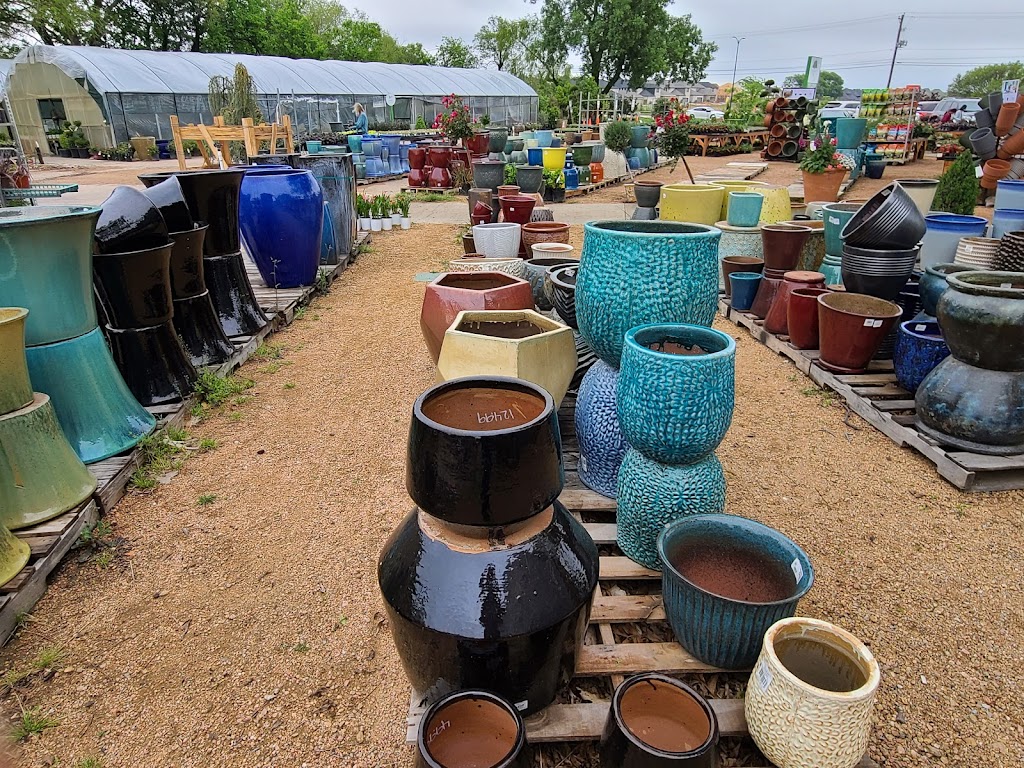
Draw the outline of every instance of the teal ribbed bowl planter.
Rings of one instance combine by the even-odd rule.
[[[82,206],[29,206],[0,210],[0,306],[28,308],[29,312],[25,327],[25,343],[28,347],[61,341],[82,335],[97,327],[92,278],[93,233],[101,208]],[[48,393],[36,384],[36,390]]]
[[[683,323],[710,326],[717,310],[719,273],[718,252],[721,230],[706,225],[661,221],[595,221],[586,224],[580,269],[577,276],[576,301],[579,330],[601,359],[618,369],[626,332],[632,328],[649,323]]]
[[[87,464],[107,458],[132,448],[156,426],[155,418],[139,404],[126,385],[111,356],[100,329],[96,328],[83,336],[52,344],[26,348],[26,355],[31,380],[35,389],[49,395],[62,429],[72,447],[83,462]]]
[[[730,426],[734,405],[735,343],[731,336],[717,330],[701,326],[677,324],[653,324],[634,328],[626,333],[617,392],[617,411],[621,430],[629,445],[651,459],[666,464],[687,464],[701,460],[717,448]],[[701,348],[706,354],[677,354],[652,348]]]
[[[631,447],[627,452],[619,470],[617,500],[617,544],[627,556],[648,568],[658,570],[662,568],[657,546],[658,536],[667,524],[682,517],[724,512],[726,499],[726,482],[723,469],[717,457],[713,453],[696,463],[676,466],[663,464],[653,461]]]
[[[814,576],[810,560],[800,547],[778,531],[752,520],[732,515],[710,514],[689,516],[672,521],[659,535],[657,546],[662,565],[662,581],[665,612],[678,642],[700,661],[727,669],[750,668],[758,658],[765,632],[775,622],[795,615],[798,602],[812,587]],[[766,567],[781,587],[787,579],[789,595],[785,598],[768,602],[756,602],[724,597],[699,586],[678,570],[676,564],[684,553],[701,558],[703,575],[711,581],[718,570],[721,584],[731,582],[737,587],[734,569],[728,565],[739,561],[750,565],[742,571],[767,577]]]

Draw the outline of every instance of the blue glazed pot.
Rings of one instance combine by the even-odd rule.
[[[527,158],[527,164],[531,166],[543,166],[543,149],[540,147],[531,147],[526,150]]]
[[[741,192],[729,192],[727,222],[730,226],[745,227],[756,227],[760,218],[764,197],[761,193],[755,192],[739,191]]]
[[[365,154],[367,158],[373,157],[380,158],[382,153],[382,140],[378,137],[363,136],[361,142],[361,151]]]
[[[999,209],[998,208],[993,211],[992,224],[992,237],[999,240],[1006,232],[1024,230],[1024,209],[1015,209],[1011,208]]]
[[[762,274],[752,272],[736,272],[730,274],[732,305],[733,309],[744,312],[749,311],[752,305],[761,281]]]
[[[350,151],[355,154],[361,153],[363,152],[362,143],[363,136],[359,134],[348,134],[347,141]]]
[[[633,125],[630,130],[631,134],[630,146],[633,148],[646,148],[648,144],[650,131],[650,127],[646,125]]]
[[[322,192],[311,172],[295,170],[275,170],[247,174],[242,182],[239,206],[239,223],[246,245],[264,281],[269,287],[290,288],[312,284],[316,279],[321,250],[321,241],[324,213]]]
[[[685,516],[668,524],[659,535],[657,545],[662,564],[662,580],[665,611],[677,639],[684,648],[701,661],[726,669],[750,668],[757,659],[766,630],[777,621],[795,615],[798,601],[810,590],[814,580],[813,568],[807,555],[789,538],[767,526],[739,516],[719,514]],[[701,559],[703,575],[712,575],[717,570],[728,579],[736,561],[770,563],[778,568],[777,585],[788,596],[776,600],[761,602],[722,596],[701,587],[677,569],[682,553],[694,554],[694,549]],[[762,574],[762,567],[749,569]]]
[[[620,428],[629,445],[651,459],[666,464],[689,464],[700,460],[712,453],[724,437],[730,425],[734,406],[735,342],[730,336],[720,331],[701,326],[678,324],[654,324],[636,327],[626,333],[617,392],[617,405]],[[691,349],[697,346],[704,350],[706,354],[684,354],[680,348]]]
[[[607,497],[616,498],[619,468],[628,447],[619,427],[615,400],[619,374],[617,369],[598,359],[583,377],[578,390],[575,414],[575,426],[580,452],[578,472],[581,481],[589,488]]]
[[[900,323],[893,356],[894,370],[899,385],[913,394],[927,375],[932,370],[949,355],[949,349],[943,338],[938,323],[933,321],[910,321]]]
[[[83,462],[89,464],[129,450],[154,429],[156,422],[153,416],[141,406],[132,394],[116,366],[100,329],[96,328],[82,336],[59,342],[26,348],[26,356],[31,380],[34,388],[49,395],[62,429],[72,447]]]
[[[955,260],[956,248],[961,238],[969,236],[984,237],[988,222],[983,217],[945,213],[926,215],[926,231],[921,244],[920,261],[924,269],[943,263],[951,263]]]
[[[579,329],[601,359],[618,368],[626,332],[639,325],[650,323],[682,323],[710,326],[717,310],[719,273],[718,252],[721,230],[706,225],[659,221],[594,221],[586,224],[576,295]]]
[[[550,130],[536,130],[534,133],[534,137],[537,141],[540,148],[547,148],[552,146],[552,142],[554,135],[554,131]]]
[[[627,451],[619,471],[617,501],[617,543],[624,553],[633,560],[650,569],[662,570],[657,545],[658,537],[666,525],[682,517],[724,512],[726,500],[726,481],[722,465],[715,455],[711,454],[695,463],[675,466],[653,461],[632,447]]]
[[[951,263],[944,263],[928,267],[921,279],[919,285],[919,293],[922,305],[922,311],[931,318],[936,316],[938,302],[944,292],[948,289],[947,276],[955,273],[971,271],[974,269],[966,265]]]
[[[1024,180],[1016,179],[1002,179],[997,182],[996,194],[994,204],[997,211],[1001,209],[1024,209]]]

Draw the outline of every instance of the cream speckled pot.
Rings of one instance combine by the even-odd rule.
[[[754,227],[737,227],[729,225],[726,221],[719,221],[714,225],[723,232],[719,247],[719,263],[724,258],[730,256],[749,256],[763,259],[763,246],[760,226]],[[719,276],[720,290],[724,290],[724,283],[720,269]]]
[[[872,722],[874,702],[880,679],[879,665],[869,649],[849,632],[823,621],[799,617],[777,621],[765,634],[762,650],[748,683],[745,699],[745,712],[751,737],[762,753],[779,768],[853,768],[867,751]],[[794,674],[780,660],[776,650],[787,641],[804,641],[824,650],[832,667],[848,670],[860,684],[853,691],[837,692],[815,687]],[[795,656],[786,658],[793,666]]]

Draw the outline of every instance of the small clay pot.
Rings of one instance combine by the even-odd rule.
[[[532,254],[532,247],[539,243],[569,243],[569,225],[561,222],[529,222],[522,225],[521,234],[522,241],[528,253]]]
[[[790,296],[793,291],[799,288],[825,288],[825,277],[821,272],[796,270],[785,273],[784,279],[777,292],[764,322],[764,327],[769,333],[788,335],[788,309]]]
[[[995,124],[995,133],[999,138],[1007,135],[1017,119],[1021,111],[1021,105],[1015,102],[1008,102],[1001,105]]]
[[[432,705],[422,717],[418,730],[416,768],[451,768],[455,766],[486,766],[490,768],[527,768],[531,763],[525,727],[518,709],[503,698],[483,690],[461,690],[444,697]]]
[[[817,297],[819,307],[820,365],[831,371],[847,374],[863,373],[893,326],[902,313],[902,308],[893,302],[859,294],[834,292]]]

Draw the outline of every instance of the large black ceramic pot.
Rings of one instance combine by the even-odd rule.
[[[468,377],[448,381],[425,392],[415,401],[408,443],[406,484],[409,495],[422,511],[445,522],[475,526],[503,526],[529,518],[548,508],[561,492],[564,480],[560,458],[561,444],[555,402],[543,388],[518,379],[499,377]]]
[[[190,395],[198,378],[195,369],[175,332],[171,321],[149,328],[120,330],[107,326],[105,330],[113,358],[131,392],[143,406],[155,406],[178,401]]]
[[[149,249],[167,243],[168,227],[158,207],[139,190],[128,186],[117,186],[103,203],[94,235],[94,246],[97,253],[119,253]]]
[[[948,288],[937,302],[937,317],[951,354],[926,377],[916,392],[916,421],[920,430],[947,445],[983,454],[1002,455],[1024,453],[1024,277],[1021,273],[971,271],[947,275]]]
[[[467,690],[454,693],[444,697],[433,704],[422,718],[418,729],[416,768],[527,768],[533,764],[526,740],[526,730],[521,716],[515,706],[501,697],[483,690]]]
[[[253,335],[269,323],[256,299],[247,275],[241,253],[238,213],[240,189],[245,170],[240,168],[228,169],[143,174],[138,177],[148,187],[152,187],[172,176],[177,178],[183,195],[194,220],[207,222],[209,226],[204,242],[204,278],[224,333],[228,336]]]
[[[194,220],[186,202],[179,182],[176,176],[170,176],[160,182],[147,188],[141,192],[158,208],[170,232],[177,232],[191,230],[194,226]]]
[[[118,329],[146,328],[170,322],[173,312],[170,277],[170,261],[173,244],[165,235],[163,244],[142,250],[114,253],[95,253],[93,259],[94,284],[107,324]]]
[[[170,274],[174,311],[173,324],[193,366],[199,367],[225,362],[234,352],[234,347],[223,331],[205,283],[202,249],[208,227],[203,225],[184,231],[172,232],[170,236],[173,243],[170,262]],[[177,182],[173,178],[151,189],[156,189],[171,181]]]
[[[719,731],[716,715],[706,700],[686,685],[666,676],[654,673],[647,673],[628,678],[615,691],[600,746],[601,768],[716,768]]]

